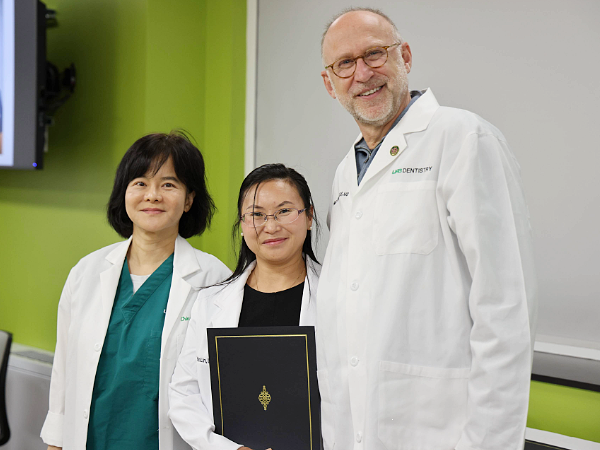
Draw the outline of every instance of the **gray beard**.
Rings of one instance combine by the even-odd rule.
[[[371,119],[361,114],[350,101],[348,104],[343,104],[335,89],[335,85],[332,81],[331,84],[339,102],[351,115],[358,123],[370,126],[381,127],[388,123],[397,114],[405,94],[408,90],[408,81],[406,71],[401,71],[401,75],[395,81],[401,84],[399,96],[392,99],[392,104],[389,111],[382,117],[375,118]]]
[[[359,123],[371,126],[378,126],[376,127],[382,126],[388,123],[397,113],[397,108],[393,107],[395,106],[392,102],[392,107],[388,113],[383,117],[372,119],[367,118],[361,115],[360,113],[353,109],[352,111],[348,109],[348,111],[353,117]]]

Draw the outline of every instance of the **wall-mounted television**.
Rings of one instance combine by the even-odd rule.
[[[0,169],[42,169],[45,140],[46,119],[41,109],[41,100],[46,82],[46,6],[38,0],[0,0],[0,110],[1,120]]]

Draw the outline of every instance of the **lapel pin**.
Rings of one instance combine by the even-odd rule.
[[[393,146],[390,150],[390,155],[392,156],[396,156],[399,152],[399,147],[397,146]]]

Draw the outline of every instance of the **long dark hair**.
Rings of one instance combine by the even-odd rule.
[[[295,187],[302,200],[308,216],[312,218],[317,237],[319,226],[314,207],[314,204],[310,190],[304,177],[295,170],[282,164],[265,164],[255,169],[246,176],[240,188],[237,205],[237,217],[232,230],[232,237],[235,248],[236,243],[240,236],[240,220],[242,212],[242,207],[244,199],[248,191],[254,187],[256,192],[261,183],[273,180],[283,180]],[[242,237],[238,252],[238,258],[236,267],[233,273],[223,284],[227,284],[238,278],[249,266],[252,262],[256,260],[256,256],[250,249]],[[312,231],[307,229],[307,234],[302,248],[303,258],[309,257],[315,263],[319,264],[312,245]]]

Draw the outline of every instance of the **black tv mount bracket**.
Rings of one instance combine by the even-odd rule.
[[[53,117],[57,110],[61,106],[68,100],[75,90],[76,82],[76,69],[73,63],[61,72],[53,63],[46,61],[46,82],[42,94],[42,113],[41,117],[45,126],[54,125]],[[55,10],[47,9],[45,14],[46,24],[46,28],[52,28],[58,26],[56,16],[57,14]]]

